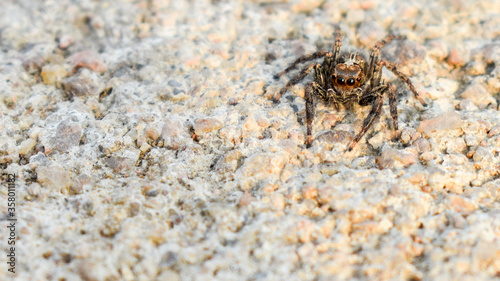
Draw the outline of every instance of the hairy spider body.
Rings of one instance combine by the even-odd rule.
[[[380,49],[386,44],[395,39],[404,39],[406,37],[389,35],[374,45],[368,62],[360,53],[350,53],[340,54],[341,42],[340,34],[338,32],[332,51],[320,51],[300,57],[283,71],[275,75],[276,79],[295,68],[298,64],[324,57],[323,63],[311,63],[306,66],[283,87],[274,99],[276,103],[288,89],[302,80],[314,69],[314,81],[307,84],[305,90],[307,133],[306,146],[310,147],[312,143],[312,125],[315,108],[315,99],[319,98],[328,105],[338,110],[342,107],[350,110],[355,103],[364,106],[372,105],[370,112],[363,122],[362,128],[347,149],[351,151],[381,113],[383,102],[383,94],[388,93],[389,102],[395,136],[398,137],[397,106],[395,87],[390,83],[385,83],[381,80],[382,68],[385,67],[391,71],[410,88],[416,98],[424,105],[425,104],[408,78],[398,70],[394,64],[380,58]]]

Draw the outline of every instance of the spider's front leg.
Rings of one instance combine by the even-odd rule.
[[[426,106],[426,104],[420,96],[418,92],[416,90],[414,86],[411,82],[409,78],[398,70],[395,64],[393,64],[385,60],[382,60],[378,63],[382,66],[384,66],[392,72],[402,81],[408,85],[408,86],[415,96],[423,106]]]
[[[312,123],[314,118],[315,110],[315,95],[322,96],[326,95],[325,91],[317,82],[311,82],[306,85],[305,91],[306,111],[306,118],[307,134],[305,143],[307,148],[311,147],[312,141],[313,141],[312,134]]]
[[[306,55],[300,57],[286,68],[286,69],[279,73],[274,76],[275,79],[277,79],[286,73],[294,69],[298,64],[312,60],[323,57],[330,52],[323,50],[321,51],[318,51],[314,53]]]
[[[278,102],[281,97],[288,89],[302,80],[314,69],[317,69],[321,67],[321,65],[317,63],[311,63],[301,70],[299,74],[291,79],[286,85],[286,86],[282,88],[276,97],[274,97],[274,102]]]
[[[365,106],[371,104],[373,105],[368,115],[365,119],[361,130],[348,147],[348,151],[351,151],[354,147],[364,135],[371,126],[377,117],[380,115],[383,103],[383,99],[382,97],[384,92],[389,89],[387,85],[382,85],[376,88],[368,93],[364,94],[360,99],[359,103],[361,106]]]

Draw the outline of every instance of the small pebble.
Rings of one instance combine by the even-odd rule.
[[[495,98],[490,94],[482,84],[478,83],[472,83],[461,93],[461,97],[465,99],[468,99],[474,102],[474,104],[478,106],[480,109],[484,109],[490,105],[496,108],[497,104],[497,102]]]
[[[249,190],[255,184],[262,180],[266,180],[277,179],[281,171],[286,163],[285,158],[282,154],[266,153],[260,153],[252,156],[246,159],[243,164],[242,167],[237,170],[238,176],[241,180],[241,185],[244,190]]]
[[[439,134],[448,130],[452,130],[460,128],[462,121],[459,114],[453,111],[451,112],[447,112],[440,115],[431,119],[422,120],[417,130],[419,132],[423,134],[428,137],[433,137]]]
[[[55,84],[57,82],[61,82],[63,78],[67,76],[67,73],[63,66],[55,64],[49,64],[42,67],[42,71],[41,73],[42,79],[44,84],[51,85]]]
[[[454,67],[460,67],[464,65],[465,65],[464,59],[460,52],[456,49],[455,48],[451,49],[447,58],[446,61],[448,64]]]
[[[103,91],[105,87],[103,83],[98,75],[86,69],[82,69],[75,75],[68,78],[63,79],[62,84],[64,89],[66,93],[70,98],[74,97],[91,96],[96,96]]]
[[[164,119],[161,135],[164,141],[164,146],[171,149],[177,149],[184,143],[185,143],[188,136],[187,128],[181,120],[175,116],[171,116]]]
[[[459,195],[457,195],[451,194],[447,196],[449,207],[450,209],[455,211],[459,213],[469,213],[475,210],[476,208],[476,204],[475,204],[468,199],[465,198]]]
[[[380,169],[386,169],[396,167],[405,167],[413,164],[417,162],[417,155],[411,151],[399,150],[392,148],[388,148],[383,151],[380,156],[375,159]]]
[[[53,166],[44,166],[36,168],[37,177],[37,181],[44,187],[50,190],[54,190],[58,192],[62,192],[63,194],[67,194],[72,183],[70,172],[59,166],[51,165]]]
[[[86,51],[82,51],[73,55],[68,59],[72,66],[72,70],[75,74],[80,68],[85,68],[89,69],[94,72],[100,73],[104,73],[107,69],[106,64],[101,60],[97,54]]]
[[[18,150],[19,154],[24,155],[28,154],[36,145],[37,143],[37,141],[31,138],[30,138],[21,142],[19,146],[18,145]]]
[[[218,119],[214,118],[205,118],[197,120],[194,126],[195,133],[198,135],[202,135],[202,134],[211,132],[215,130],[219,130],[223,126],[222,122]]]
[[[83,131],[80,125],[76,123],[74,123],[67,121],[61,121],[57,127],[55,136],[54,141],[54,148],[62,152],[66,151],[72,147],[79,145],[81,139],[83,135]]]

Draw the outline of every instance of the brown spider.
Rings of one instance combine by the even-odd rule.
[[[383,94],[387,93],[389,98],[390,110],[393,121],[393,128],[395,132],[395,137],[398,138],[397,107],[395,88],[391,83],[385,84],[381,79],[382,70],[384,66],[394,73],[401,80],[406,83],[415,96],[424,106],[426,105],[415,89],[408,77],[398,71],[395,65],[381,58],[379,54],[381,47],[395,39],[405,39],[404,36],[389,35],[374,45],[369,62],[360,54],[354,52],[340,55],[341,41],[340,33],[337,33],[332,52],[324,50],[300,57],[283,71],[275,75],[275,79],[292,70],[300,63],[324,57],[323,64],[311,63],[306,66],[283,87],[274,99],[276,103],[288,89],[302,80],[314,69],[315,73],[314,80],[306,85],[305,91],[306,109],[307,133],[306,146],[310,148],[312,141],[312,124],[315,107],[315,97],[319,98],[337,110],[342,106],[347,109],[351,109],[354,103],[364,106],[372,105],[371,111],[365,119],[361,130],[348,147],[349,152],[356,145],[373,123],[376,118],[380,115],[383,103]]]

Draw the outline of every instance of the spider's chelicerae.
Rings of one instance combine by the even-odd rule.
[[[408,86],[418,100],[424,105],[426,105],[408,78],[398,70],[394,64],[380,58],[380,49],[386,44],[396,39],[406,39],[402,36],[388,35],[373,47],[368,63],[362,55],[355,52],[340,54],[341,38],[338,32],[332,51],[320,51],[300,57],[283,71],[275,75],[276,79],[295,68],[298,64],[324,57],[323,63],[311,63],[306,66],[283,87],[274,99],[275,103],[292,86],[304,79],[314,69],[314,80],[306,85],[305,91],[306,111],[307,133],[306,146],[310,148],[312,141],[312,125],[315,108],[315,97],[320,99],[337,110],[342,106],[347,109],[352,109],[353,104],[357,103],[362,106],[371,105],[371,110],[363,123],[361,131],[357,134],[348,148],[349,152],[356,145],[380,114],[382,109],[383,101],[383,95],[387,92],[389,99],[390,111],[393,121],[393,128],[397,139],[398,135],[397,106],[395,87],[390,83],[385,83],[381,80],[382,68],[385,67],[391,71]]]

